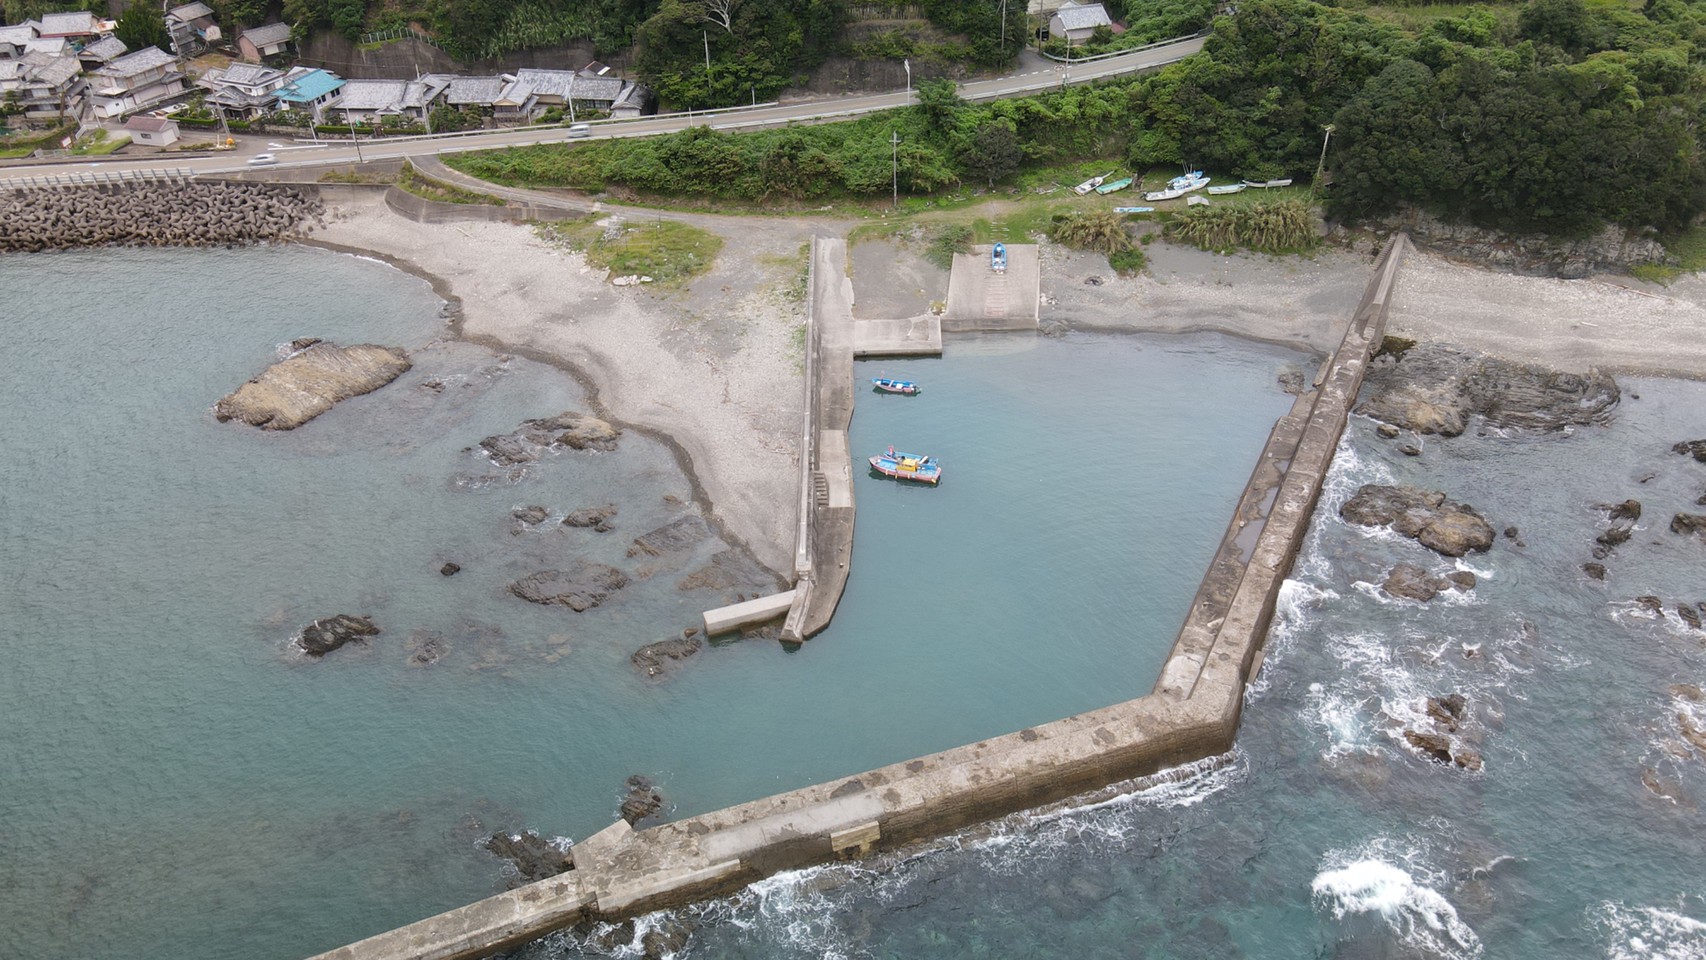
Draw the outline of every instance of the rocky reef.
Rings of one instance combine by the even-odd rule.
[[[506,886],[511,889],[555,876],[574,868],[572,849],[565,840],[547,840],[531,830],[515,834],[495,833],[485,838],[480,845],[514,867],[516,873],[507,879]]]
[[[1471,417],[1479,414],[1494,426],[1544,430],[1602,421],[1621,396],[1615,379],[1602,373],[1570,374],[1535,365],[1504,360],[1446,345],[1389,345],[1370,364],[1363,395],[1354,412],[1419,433],[1457,436],[1465,430]]]
[[[599,605],[614,592],[628,584],[628,577],[622,571],[610,566],[584,560],[577,562],[571,569],[542,571],[530,575],[509,585],[509,591],[517,597],[538,604],[566,606],[577,612],[583,612]]]
[[[0,252],[35,252],[107,245],[156,246],[223,246],[282,240],[300,234],[308,223],[322,216],[324,208],[318,196],[278,184],[191,181],[177,184],[132,184],[71,188],[17,189],[0,194]]]
[[[1348,522],[1364,526],[1386,526],[1446,556],[1459,557],[1471,551],[1484,552],[1491,548],[1494,538],[1493,527],[1471,507],[1448,499],[1444,493],[1424,490],[1406,485],[1392,486],[1369,484],[1362,487],[1340,507],[1340,516]]]
[[[702,647],[703,641],[696,628],[686,628],[681,637],[649,644],[641,648],[631,655],[631,662],[643,674],[649,678],[663,677],[671,663],[683,660],[696,654]]]
[[[264,429],[289,430],[303,425],[344,399],[369,393],[391,382],[412,367],[407,354],[399,349],[368,344],[345,347],[307,339],[304,347],[271,367],[217,403],[213,411],[220,422],[236,419]]]
[[[341,614],[316,620],[304,628],[297,643],[308,656],[319,658],[352,642],[364,642],[369,637],[378,635],[381,631],[371,617]]]
[[[622,430],[598,418],[572,411],[567,411],[552,417],[524,421],[513,433],[485,437],[479,444],[494,462],[500,465],[511,465],[537,461],[542,450],[564,446],[577,450],[614,451]]]

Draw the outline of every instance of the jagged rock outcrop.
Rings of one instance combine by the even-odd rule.
[[[541,450],[565,446],[573,449],[607,451],[616,450],[621,431],[605,421],[572,411],[566,411],[553,417],[525,421],[512,433],[485,437],[479,444],[494,462],[500,465],[512,465],[538,460]]]
[[[627,585],[628,577],[619,569],[606,565],[588,561],[578,561],[570,570],[552,570],[537,572],[510,584],[508,588],[513,595],[533,603],[566,606],[578,613],[598,606],[614,592]]]
[[[278,362],[215,404],[214,414],[221,423],[234,419],[265,429],[291,430],[311,420],[342,400],[378,390],[412,367],[407,354],[399,349],[368,344],[344,347],[318,341]]]
[[[1471,507],[1448,499],[1443,492],[1421,490],[1411,486],[1391,486],[1370,484],[1362,487],[1340,507],[1340,516],[1348,522],[1366,526],[1386,526],[1446,556],[1459,557],[1471,551],[1484,552],[1491,548],[1494,538],[1494,528]]]
[[[618,514],[618,507],[612,503],[599,506],[577,509],[566,515],[561,524],[566,526],[592,529],[597,532],[609,532],[613,527],[609,521]]]
[[[307,655],[318,658],[351,642],[364,642],[369,637],[378,635],[381,631],[371,617],[342,614],[316,620],[304,628],[297,643]]]
[[[1587,238],[1564,239],[1546,235],[1512,234],[1466,224],[1447,222],[1411,206],[1367,225],[1381,236],[1404,231],[1418,247],[1443,255],[1514,272],[1576,280],[1601,271],[1623,271],[1634,265],[1672,261],[1658,240],[1646,235],[1632,235],[1620,228],[1608,227]]]
[[[572,849],[563,839],[548,840],[531,831],[516,834],[494,833],[481,842],[483,847],[514,866],[517,875],[508,879],[507,886],[511,890],[523,885],[556,876],[574,868]]]
[[[1699,462],[1706,463],[1706,439],[1679,442],[1672,447],[1672,453],[1689,456]]]
[[[512,517],[523,524],[528,525],[534,525],[542,522],[550,516],[547,507],[536,505],[529,505],[512,509]]]
[[[1675,514],[1670,523],[1669,528],[1672,532],[1686,535],[1691,534],[1706,536],[1706,515],[1684,513],[1680,512]]]
[[[1472,589],[1476,583],[1475,575],[1467,571],[1455,571],[1443,576],[1436,576],[1416,564],[1401,563],[1396,565],[1382,584],[1382,590],[1391,596],[1425,602],[1450,589],[1465,591]]]
[[[324,207],[318,197],[284,185],[212,181],[183,183],[131,184],[69,188],[14,189],[0,193],[0,252],[34,252],[106,245],[157,246],[224,246],[281,240],[300,234],[307,225],[323,215]]]
[[[659,812],[663,808],[664,798],[649,778],[641,775],[632,775],[625,782],[627,792],[620,806],[620,815],[631,825],[635,825]]]
[[[1453,436],[1463,433],[1471,416],[1480,415],[1496,426],[1544,430],[1602,421],[1621,396],[1614,378],[1596,371],[1585,374],[1564,373],[1535,365],[1508,361],[1449,346],[1424,343],[1402,351],[1383,352],[1371,362],[1364,384],[1364,395],[1355,412],[1420,433]]]

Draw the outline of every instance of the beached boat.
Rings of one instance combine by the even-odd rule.
[[[997,242],[992,246],[991,259],[991,268],[994,273],[1004,273],[1007,266],[1007,254],[1004,243]]]
[[[1246,185],[1242,183],[1237,184],[1213,186],[1209,186],[1206,191],[1209,195],[1227,195],[1239,193],[1246,189]]]
[[[1126,206],[1124,207],[1115,207],[1113,212],[1124,214],[1133,214],[1150,213],[1154,212],[1155,208],[1151,206]]]
[[[1129,187],[1133,184],[1133,178],[1128,177],[1105,183],[1095,188],[1095,192],[1101,195],[1105,195],[1125,189]]]
[[[1244,186],[1253,188],[1264,189],[1286,187],[1291,186],[1293,182],[1291,178],[1260,181],[1243,181]]]
[[[877,391],[909,395],[917,394],[921,390],[915,382],[883,377],[870,379]]]
[[[879,473],[892,478],[934,484],[939,482],[942,472],[940,464],[927,455],[916,455],[904,453],[897,453],[891,445],[886,453],[869,458],[870,466]]]
[[[1102,185],[1111,174],[1109,174],[1093,177],[1074,187],[1073,190],[1077,195],[1086,195],[1093,190]]]
[[[1173,178],[1165,189],[1146,193],[1143,198],[1147,201],[1154,202],[1174,199],[1206,186],[1211,180],[1200,171],[1193,171],[1178,177]]]

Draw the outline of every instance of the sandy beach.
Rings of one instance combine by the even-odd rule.
[[[419,224],[394,214],[377,197],[337,202],[315,241],[384,256],[432,279],[461,304],[460,336],[502,350],[521,352],[563,366],[595,391],[598,412],[673,443],[682,453],[714,520],[772,570],[786,574],[792,561],[802,391],[804,303],[791,297],[810,235],[834,225],[777,219],[693,216],[694,223],[722,234],[726,243],[712,270],[680,288],[615,287],[580,255],[542,238],[530,226],[498,223]],[[1706,377],[1706,318],[1706,282],[1691,276],[1666,289],[1611,276],[1569,281],[1501,274],[1414,250],[1400,273],[1388,334],[1444,342],[1563,369]],[[1042,245],[1041,323],[1073,329],[1173,333],[1209,331],[1285,345],[1320,356],[1333,349],[1372,272],[1369,254],[1327,247],[1310,257],[1226,256],[1155,242],[1146,246],[1150,267],[1139,277],[1119,278],[1101,256]],[[858,315],[917,315],[946,297],[947,273],[925,262],[917,243],[881,240],[858,243],[849,250]],[[607,215],[644,220],[649,214],[636,208]]]
[[[746,544],[761,563],[782,574],[790,572],[797,497],[797,464],[803,398],[801,346],[795,332],[804,322],[804,304],[787,296],[799,273],[801,238],[795,230],[746,231],[728,240],[713,269],[680,289],[613,286],[580,255],[543,239],[529,226],[504,223],[419,224],[394,214],[377,197],[336,202],[315,241],[378,254],[437,279],[440,290],[461,300],[460,336],[502,351],[520,352],[564,366],[595,390],[600,413],[678,445],[724,533]]]

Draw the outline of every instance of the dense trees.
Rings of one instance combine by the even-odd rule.
[[[665,103],[677,107],[725,106],[773,96],[800,74],[816,66],[836,48],[847,18],[846,0],[726,0],[710,5],[710,0],[664,0],[655,13],[636,29],[636,69]]]
[[[125,8],[115,25],[114,34],[130,50],[135,51],[151,46],[165,47],[170,41],[161,8],[149,2],[134,2]]]

